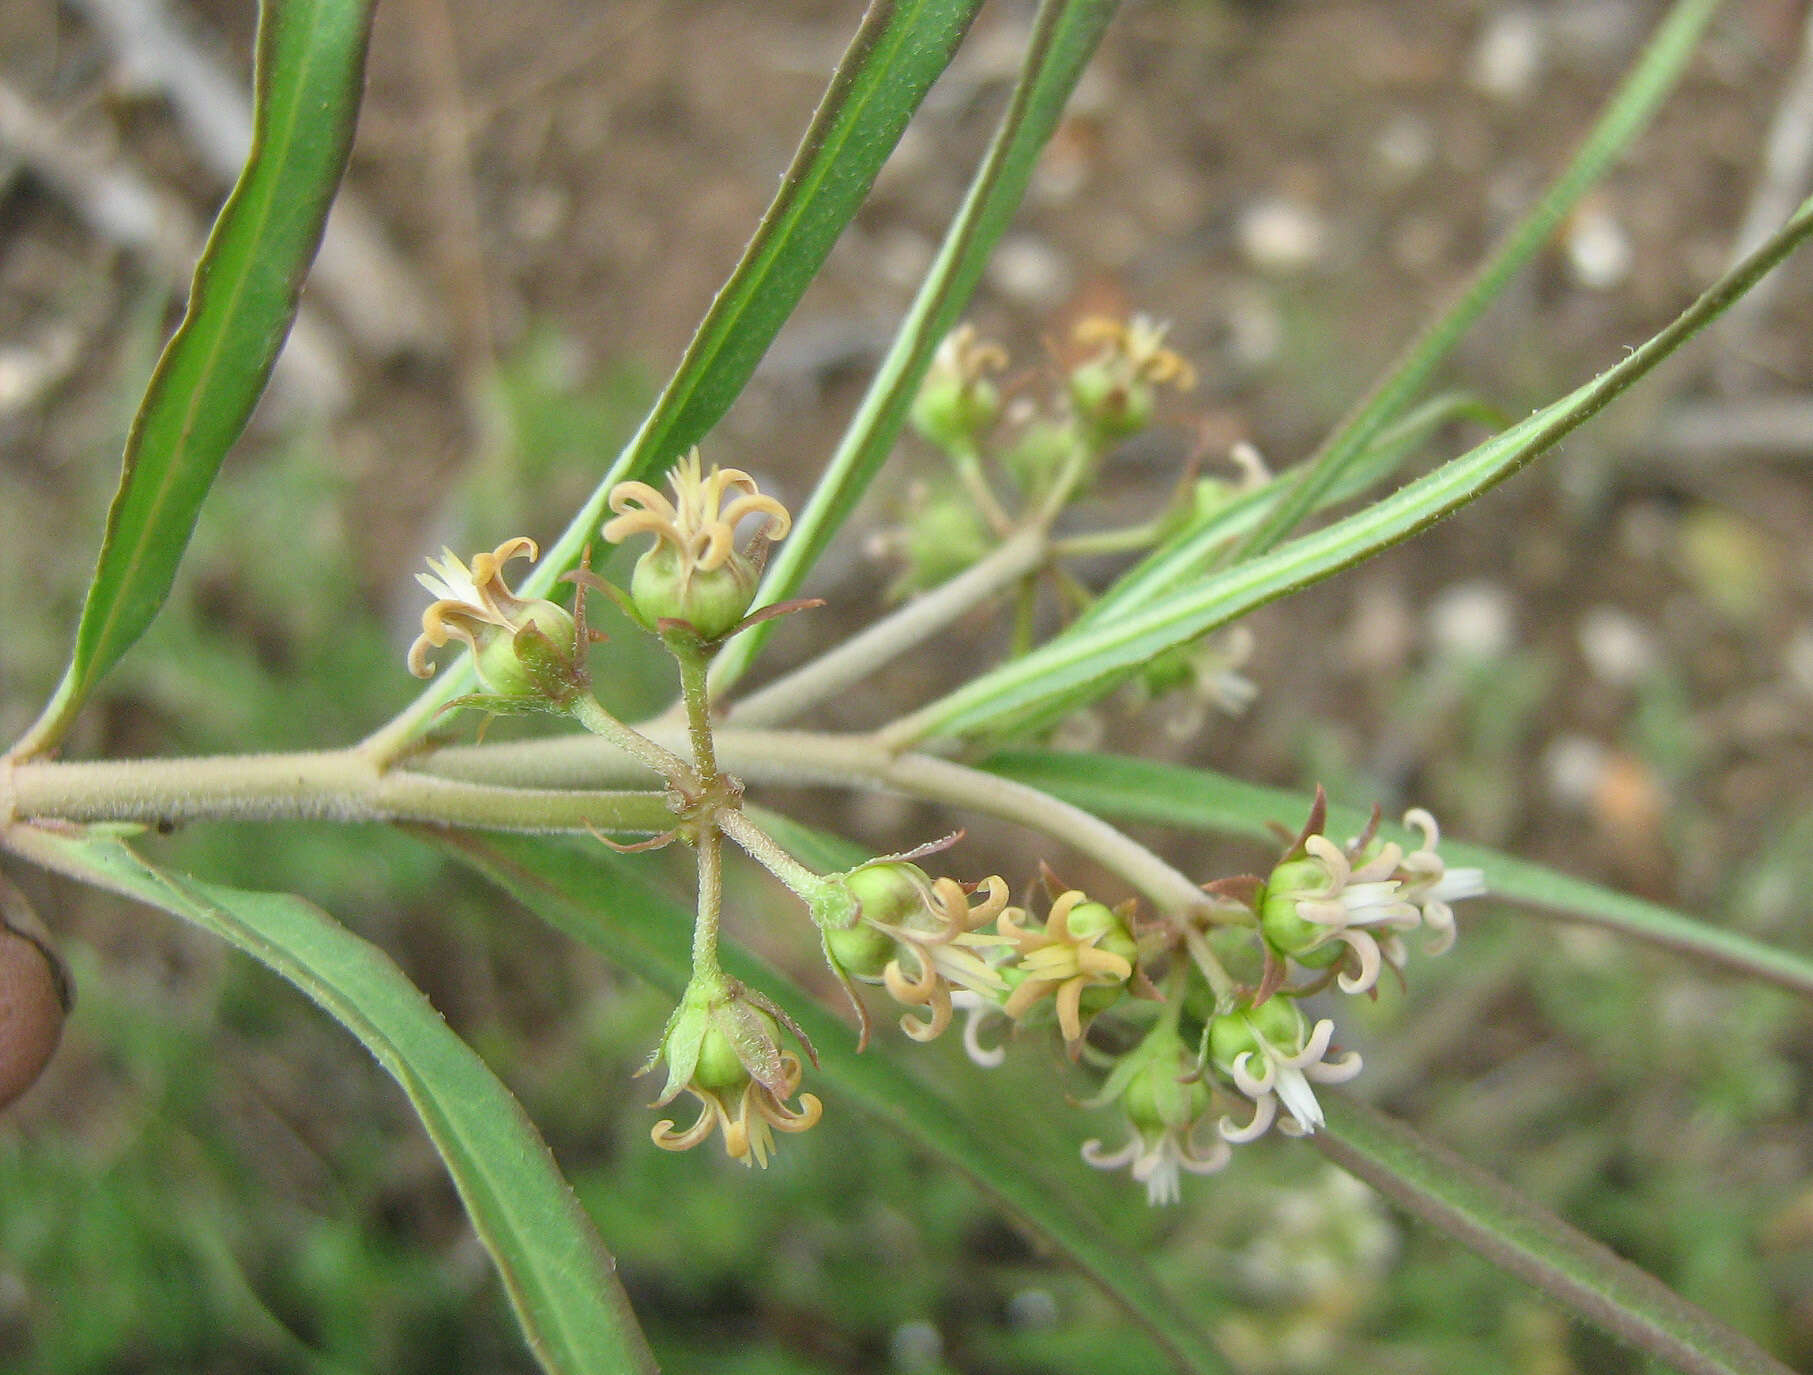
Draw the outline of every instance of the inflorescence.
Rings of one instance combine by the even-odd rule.
[[[1064,1063],[1097,1078],[1082,1106],[1119,1112],[1118,1144],[1089,1140],[1081,1154],[1094,1167],[1130,1170],[1155,1205],[1179,1198],[1181,1174],[1220,1171],[1240,1146],[1270,1132],[1304,1136],[1325,1123],[1317,1086],[1345,1083],[1362,1070],[1358,1052],[1337,1046],[1336,995],[1375,997],[1386,969],[1401,981],[1417,935],[1426,954],[1443,954],[1455,941],[1454,902],[1486,891],[1480,870],[1446,866],[1434,817],[1419,808],[1405,814],[1401,839],[1382,835],[1378,810],[1356,837],[1335,838],[1322,790],[1268,872],[1210,879],[1195,902],[1143,916],[1132,899],[1111,905],[1041,868],[1030,901],[1015,904],[1007,879],[935,877],[919,864],[949,841],[822,875],[799,863],[741,813],[741,784],[716,770],[705,666],[722,643],[756,621],[806,605],[794,602],[750,612],[768,545],[788,535],[791,515],[740,469],[704,468],[695,450],[670,472],[671,498],[643,482],[622,482],[610,493],[606,541],[653,535],[625,592],[581,568],[576,610],[512,593],[500,571],[512,558],[537,556],[533,542],[519,536],[465,563],[446,551],[421,579],[435,597],[408,659],[413,673],[432,673],[431,652],[455,640],[471,652],[484,693],[456,703],[503,711],[520,701],[570,716],[665,774],[675,827],[634,849],[684,840],[699,856],[699,904],[691,979],[647,1067],[667,1066],[657,1107],[688,1093],[700,1106],[690,1126],[663,1119],[651,1132],[657,1146],[681,1151],[719,1134],[733,1160],[766,1166],[777,1133],[805,1132],[822,1116],[820,1099],[800,1090],[815,1050],[780,1005],[725,974],[716,961],[723,839],[731,838],[800,896],[821,936],[825,958],[870,1033],[858,986],[877,986],[900,1006],[899,1029],[915,1042],[939,1039],[963,1013],[963,1046],[980,1067],[1000,1065],[1009,1040],[1047,1030]],[[918,508],[923,558],[903,585],[929,586],[1028,520],[1044,524],[1088,486],[1107,446],[1151,423],[1157,387],[1189,388],[1194,371],[1164,344],[1165,327],[1141,318],[1084,321],[1074,336],[1082,351],[1050,404],[1010,420],[994,378],[1008,366],[1006,353],[965,326],[944,343],[912,413],[917,429],[950,457],[954,483]],[[688,763],[610,716],[589,693],[584,590],[606,592],[677,658],[694,751]],[[1237,671],[1252,646],[1249,632],[1237,627],[1149,664],[1148,691],[1187,686],[1198,700],[1240,710],[1254,689]],[[1159,519],[1096,544],[1100,547],[1149,548],[1266,476],[1254,455],[1240,485],[1195,478]],[[1088,594],[1071,587],[1072,611],[1084,613]],[[738,525],[757,522],[739,548]]]

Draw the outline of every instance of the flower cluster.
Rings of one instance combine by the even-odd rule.
[[[878,548],[899,554],[907,565],[895,585],[896,592],[924,590],[955,576],[988,553],[1017,526],[1045,521],[1087,491],[1108,449],[1152,424],[1161,386],[1186,390],[1195,384],[1194,370],[1163,342],[1167,327],[1140,315],[1127,320],[1091,316],[1076,325],[1072,360],[1062,362],[1043,397],[1027,393],[1036,373],[997,382],[1010,360],[1000,344],[982,338],[971,323],[958,326],[939,346],[909,413],[915,431],[948,456],[954,481],[922,483],[913,488],[902,529],[878,542]]]
[[[1084,1160],[1100,1168],[1129,1168],[1155,1205],[1177,1200],[1180,1172],[1211,1173],[1228,1164],[1232,1147],[1257,1140],[1275,1126],[1286,1136],[1306,1136],[1325,1122],[1315,1086],[1345,1083],[1362,1071],[1360,1055],[1336,1049],[1333,1017],[1311,1018],[1302,1001],[1333,981],[1344,993],[1372,992],[1381,962],[1402,966],[1401,934],[1423,924],[1431,928],[1431,951],[1445,950],[1454,938],[1452,900],[1485,891],[1479,871],[1447,869],[1435,851],[1438,832],[1428,812],[1412,811],[1405,824],[1423,836],[1415,851],[1377,839],[1377,816],[1358,840],[1338,847],[1323,834],[1327,803],[1319,791],[1309,820],[1268,876],[1223,880],[1206,886],[1219,900],[1212,938],[1206,925],[1190,927],[1167,953],[1160,975],[1165,1000],[1144,1039],[1117,1057],[1089,1045],[1089,1060],[1111,1065],[1102,1089],[1085,1106],[1118,1106],[1130,1132],[1127,1144],[1111,1153],[1095,1140],[1084,1146]],[[1229,965],[1250,970],[1250,982],[1230,982]],[[1293,963],[1304,977],[1292,983]]]

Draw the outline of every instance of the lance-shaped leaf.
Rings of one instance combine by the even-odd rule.
[[[1505,1271],[1527,1281],[1593,1324],[1687,1375],[1791,1375],[1788,1367],[1651,1276],[1461,1157],[1342,1093],[1326,1098],[1327,1124],[1311,1140],[1325,1156],[1372,1186],[1417,1217],[1447,1233]]]
[[[595,541],[610,491],[618,482],[657,474],[703,437],[735,400],[873,184],[875,177],[930,87],[954,55],[982,0],[875,0],[831,81],[771,204],[741,258],[706,313],[677,368],[644,422],[539,566],[524,582],[523,596],[546,596],[561,573],[576,565],[586,544]],[[391,752],[428,727],[442,704],[470,688],[471,669],[463,664],[445,671],[415,702],[367,742],[379,753]]]
[[[221,210],[200,258],[183,320],[162,353],[127,438],[121,482],[110,509],[98,563],[82,612],[70,665],[49,705],[16,749],[24,756],[54,748],[98,681],[142,634],[165,602],[211,483],[262,393],[291,323],[351,147],[361,92],[372,8],[371,0],[266,0],[261,7],[256,48],[253,142],[243,172]]]
[[[98,827],[86,834],[20,826],[7,836],[14,849],[47,867],[173,913],[232,943],[297,987],[360,1039],[406,1092],[453,1179],[481,1241],[490,1253],[532,1350],[550,1375],[653,1372],[655,1367],[603,1244],[521,1105],[384,953],[297,895],[243,891],[203,882],[147,863],[118,836]]]
[[[1046,0],[1038,12],[1013,93],[963,202],[889,350],[791,536],[770,567],[757,597],[766,602],[793,596],[892,451],[935,350],[966,308],[989,256],[1022,199],[1039,154],[1056,129],[1066,103],[1116,9],[1118,0]],[[713,687],[720,693],[741,677],[773,629],[764,625],[732,642],[713,669]]]

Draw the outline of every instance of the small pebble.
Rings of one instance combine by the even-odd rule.
[[[1055,308],[1070,291],[1072,274],[1066,261],[1050,244],[1030,235],[1022,234],[1003,240],[990,262],[988,272],[990,283],[1003,295],[1019,303],[1046,309]]]
[[[1267,197],[1251,203],[1241,213],[1235,230],[1241,250],[1253,265],[1266,271],[1295,272],[1311,266],[1324,255],[1326,234],[1324,223],[1316,212],[1303,204],[1280,197]]]
[[[1515,615],[1510,594],[1499,584],[1473,580],[1446,588],[1433,599],[1427,613],[1427,631],[1436,652],[1459,659],[1482,660],[1496,658],[1508,653],[1515,643]]]
[[[1474,88],[1492,97],[1509,102],[1521,102],[1530,95],[1539,78],[1544,61],[1545,35],[1541,21],[1534,11],[1520,5],[1499,10],[1492,15],[1474,48],[1469,65],[1469,80]]]
[[[1573,279],[1588,290],[1603,291],[1617,287],[1625,281],[1631,271],[1634,251],[1630,238],[1619,220],[1604,208],[1588,206],[1571,218],[1565,242],[1566,257]]]
[[[1577,633],[1577,640],[1588,669],[1600,682],[1615,688],[1632,688],[1654,669],[1659,659],[1659,652],[1653,632],[1634,617],[1615,607],[1600,605],[1589,609],[1582,618]]]

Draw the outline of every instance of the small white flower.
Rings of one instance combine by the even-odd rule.
[[[1237,1145],[1263,1136],[1283,1109],[1280,1131],[1293,1136],[1308,1135],[1326,1120],[1311,1084],[1318,1083],[1340,1084],[1354,1078],[1363,1066],[1358,1052],[1348,1052],[1332,1060],[1327,1058],[1335,1028],[1332,1019],[1320,1019],[1313,1028],[1291,999],[1277,996],[1260,1005],[1219,1016],[1210,1026],[1210,1054],[1215,1063],[1255,1105],[1253,1118],[1243,1127],[1224,1117],[1218,1126],[1222,1138]]]

